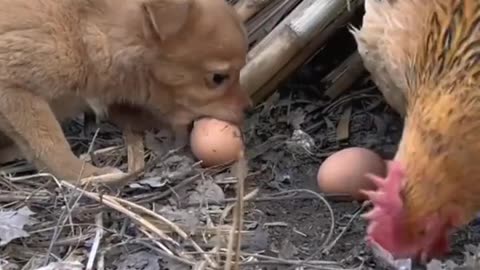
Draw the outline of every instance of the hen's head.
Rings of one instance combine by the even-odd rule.
[[[452,227],[449,220],[441,217],[437,214],[430,215],[427,218],[412,220],[408,214],[405,205],[405,201],[402,195],[402,188],[405,182],[405,177],[404,170],[398,162],[392,162],[386,179],[371,175],[368,176],[377,186],[377,191],[362,191],[367,195],[374,206],[372,210],[363,216],[370,222],[367,229],[367,242],[371,245],[378,245],[385,250],[389,252],[395,258],[410,258],[419,259],[425,261],[430,258],[440,256],[444,254],[448,251],[448,230]]]

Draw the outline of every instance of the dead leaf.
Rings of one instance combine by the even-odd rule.
[[[168,152],[172,147],[168,142],[172,140],[173,136],[171,132],[166,129],[161,129],[158,133],[146,132],[145,137],[145,144],[146,148],[151,150],[158,155],[162,155]]]
[[[206,180],[204,181],[200,181],[197,185],[195,189],[190,195],[187,201],[190,203],[200,203],[212,201],[215,202],[219,202],[225,199],[225,195],[221,187],[211,180]]]
[[[136,182],[129,185],[130,188],[142,189],[147,185],[151,187],[162,187],[169,183],[174,183],[178,181],[178,180],[182,180],[191,175],[196,170],[193,168],[194,160],[190,157],[179,155],[173,155],[167,159],[163,162],[161,167],[153,169],[152,171],[146,173],[144,178]]]
[[[301,124],[303,124],[305,120],[305,115],[304,111],[300,108],[297,108],[296,110],[289,114],[289,122],[291,126],[295,129],[299,129],[301,128]]]
[[[166,261],[166,265],[167,265],[166,269],[179,270],[189,270],[193,268],[189,266],[184,263],[182,263],[177,260],[169,259],[167,257]]]
[[[11,263],[8,261],[4,259],[0,259],[0,270],[18,270],[19,268],[19,266],[17,264]]]
[[[126,270],[136,270],[140,269],[145,270],[160,270],[160,266],[158,261],[161,257],[157,255],[144,251],[135,253],[129,254],[125,257],[114,263],[117,269]]]
[[[349,138],[350,132],[349,128],[350,124],[352,110],[352,106],[348,106],[344,111],[341,116],[337,126],[336,133],[337,141],[341,141],[345,140]]]
[[[164,206],[155,212],[158,213],[172,222],[181,226],[189,229],[189,233],[195,232],[196,228],[201,225],[200,216],[200,211],[196,208],[191,208],[179,209],[173,206]]]
[[[29,233],[22,229],[26,224],[31,224],[33,220],[29,217],[34,214],[27,206],[15,211],[7,210],[9,211],[0,211],[0,246],[4,246],[14,239],[24,237],[28,237]]]
[[[298,255],[298,248],[287,238],[286,238],[282,241],[278,256],[283,259],[291,259],[297,255]]]
[[[151,177],[140,180],[135,183],[130,184],[129,187],[134,188],[140,188],[144,187],[141,185],[147,185],[154,188],[162,187],[169,183],[169,180],[161,176],[157,176],[159,177]]]
[[[255,253],[264,250],[268,249],[269,235],[262,227],[258,227],[258,228],[250,233],[243,236],[242,237],[242,247],[246,250],[244,251]]]
[[[295,129],[291,137],[286,142],[286,144],[289,150],[294,153],[302,154],[306,152],[308,153],[312,153],[315,142],[313,138],[308,134],[300,129]]]

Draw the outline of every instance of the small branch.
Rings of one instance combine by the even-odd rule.
[[[125,144],[127,148],[128,172],[132,172],[143,169],[145,166],[145,157],[144,146],[143,135],[139,133],[134,132],[129,129],[124,129],[123,133]]]
[[[103,234],[103,213],[101,212],[96,215],[95,214],[96,231],[95,236],[92,247],[89,254],[87,263],[86,270],[91,270],[93,267],[96,256]]]
[[[363,65],[362,59],[359,54],[355,51],[343,62],[326,76],[322,79],[322,83],[329,85],[329,86],[325,93],[329,98],[334,99],[350,88],[351,85],[366,71]]]
[[[175,241],[151,222],[147,220],[140,215],[130,210],[136,210],[153,217],[168,225],[181,237],[185,240],[190,242],[194,248],[194,249],[203,254],[205,259],[209,264],[211,266],[215,268],[217,265],[203,250],[192,238],[179,227],[175,224],[167,219],[151,210],[145,208],[139,205],[124,199],[108,195],[99,196],[98,194],[91,192],[83,191],[77,187],[67,182],[62,181],[62,184],[70,189],[82,192],[86,196],[97,201],[97,202],[102,203],[117,211],[122,213],[132,219],[136,223],[143,226],[154,233],[162,239],[178,247],[180,244]]]
[[[236,188],[237,198],[234,210],[233,224],[230,232],[227,250],[227,256],[224,270],[231,270],[232,256],[233,256],[232,251],[235,254],[234,267],[235,270],[239,269],[240,258],[241,248],[241,232],[243,225],[244,201],[244,183],[248,173],[247,161],[246,160],[242,151],[239,159],[232,167],[232,172],[238,179]],[[233,251],[233,247],[235,244],[235,251]]]

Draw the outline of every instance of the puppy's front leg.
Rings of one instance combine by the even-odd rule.
[[[189,130],[187,125],[173,125],[172,129],[173,131],[173,144],[174,148],[180,148],[188,145],[189,143]]]
[[[23,89],[5,88],[0,90],[0,129],[8,135],[19,147],[27,159],[31,161],[36,165],[37,169],[45,169],[53,174],[57,177],[72,182],[80,178],[99,175],[107,173],[120,173],[120,170],[108,167],[103,168],[99,168],[87,163],[84,165],[82,161],[73,154],[60,126],[48,103],[44,100]]]

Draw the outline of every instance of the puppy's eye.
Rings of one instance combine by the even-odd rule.
[[[229,74],[225,73],[211,73],[207,78],[207,85],[212,88],[216,88],[221,86],[228,81],[229,78]]]
[[[224,81],[228,79],[228,74],[224,74],[217,73],[213,74],[213,82],[217,84],[218,85],[222,84]]]

